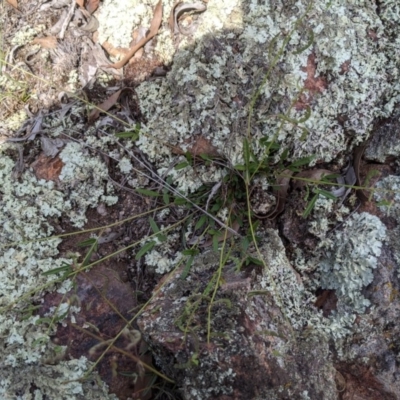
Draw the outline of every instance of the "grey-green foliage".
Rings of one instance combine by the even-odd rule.
[[[373,279],[373,270],[377,265],[377,258],[381,253],[382,243],[386,236],[386,228],[379,218],[368,213],[364,212],[359,214],[354,214],[344,225],[343,229],[336,231],[331,241],[325,243],[325,254],[319,263],[320,283],[322,288],[335,290],[340,302],[351,307],[354,312],[363,312],[370,303],[361,293],[362,289],[371,283]]]

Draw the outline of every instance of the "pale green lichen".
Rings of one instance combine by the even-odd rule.
[[[94,376],[92,380],[81,382],[78,380],[83,378],[85,373],[90,366],[90,362],[84,356],[78,360],[62,361],[55,365],[34,365],[28,366],[24,369],[7,367],[2,369],[0,383],[0,394],[3,399],[33,399],[37,400],[48,399],[73,400],[93,400],[102,399],[117,400],[117,396],[108,394],[107,386]]]
[[[377,260],[381,252],[382,243],[386,237],[386,229],[383,223],[376,217],[367,213],[355,214],[345,222],[343,230],[337,231],[332,239],[330,244],[325,246],[324,253],[319,265],[320,279],[321,288],[335,290],[339,300],[339,305],[348,306],[355,312],[363,313],[366,307],[370,305],[369,300],[365,299],[362,294],[362,289],[369,285],[373,279],[373,271],[377,266]]]
[[[42,24],[38,25],[33,28],[28,25],[26,25],[20,28],[13,37],[11,41],[12,44],[21,46],[26,44],[30,42],[37,34],[45,30],[46,26]]]
[[[394,249],[393,256],[398,265],[400,265],[400,251],[399,247],[400,239],[400,176],[396,175],[390,175],[376,183],[376,190],[374,193],[374,197],[378,204],[380,211],[384,213],[385,215],[393,218],[397,221],[397,225],[395,228],[388,232],[388,240],[392,248]],[[397,273],[400,275],[400,268]]]
[[[54,275],[48,276],[42,274],[71,262],[72,260],[60,257],[57,247],[62,239],[38,240],[50,236],[54,231],[51,221],[60,217],[79,216],[75,223],[83,222],[85,218],[84,213],[88,205],[96,206],[97,202],[104,199],[104,188],[91,198],[90,182],[104,187],[105,170],[98,159],[90,161],[91,157],[78,147],[70,143],[63,154],[65,169],[62,174],[64,186],[69,184],[70,194],[61,192],[52,181],[38,180],[30,170],[25,171],[19,180],[12,179],[15,162],[6,154],[14,145],[4,144],[0,147],[1,156],[0,161],[0,223],[2,227],[0,234],[1,251],[0,260],[0,307],[4,308],[0,315],[0,341],[2,365],[0,369],[0,393],[2,398],[15,398],[17,392],[29,399],[31,387],[35,387],[35,398],[47,397],[64,399],[107,398],[105,386],[92,391],[88,385],[75,382],[60,384],[82,376],[84,365],[86,369],[90,366],[87,361],[71,360],[49,366],[41,365],[54,349],[49,337],[53,333],[46,324],[38,323],[39,316],[29,312],[29,307],[41,302],[42,286],[48,291],[57,289],[57,284],[49,284]],[[66,280],[58,288],[63,293],[71,289],[72,281]],[[68,309],[68,305],[63,305],[60,309],[53,311],[59,314]],[[29,302],[20,300],[29,293]],[[80,205],[76,212],[74,201]],[[78,163],[87,164],[88,169]],[[5,309],[14,305],[11,311]],[[81,367],[75,368],[77,362]],[[85,180],[84,186],[80,180]],[[97,178],[92,175],[98,173]],[[116,199],[109,199],[112,203]]]
[[[263,257],[266,267],[261,275],[257,277],[258,281],[254,288],[258,290],[266,290],[273,294],[275,301],[283,312],[295,330],[301,332],[304,327],[318,335],[322,334],[329,338],[337,339],[342,338],[349,334],[355,315],[344,311],[334,315],[329,318],[325,318],[314,308],[315,296],[315,286],[309,281],[305,275],[301,278],[291,265],[285,253],[285,248],[276,230],[269,229],[265,232],[257,232],[264,238],[260,244],[260,251]],[[264,328],[270,330],[276,330],[275,326],[269,325]],[[308,264],[308,269],[314,261],[306,261],[302,264]],[[314,270],[313,265],[310,270]]]
[[[107,185],[107,194],[104,190],[104,182],[108,177],[108,170],[104,163],[96,156],[90,156],[87,150],[77,143],[68,143],[60,154],[60,158],[65,164],[60,174],[59,179],[63,187],[68,187],[73,189],[69,197],[69,203],[77,205],[69,211],[69,216],[74,226],[78,227],[82,227],[86,221],[85,213],[88,207],[95,208],[100,201],[110,205],[116,204],[118,196],[113,196],[113,186]]]
[[[374,194],[375,199],[378,203],[380,210],[386,214],[386,215],[394,217],[398,220],[400,219],[400,176],[393,175],[389,175],[381,180],[380,179],[376,185],[376,190]]]
[[[27,115],[25,110],[21,110],[13,114],[4,121],[4,127],[5,127],[13,131],[15,131],[19,129],[25,121],[27,119]]]
[[[131,0],[120,2],[113,0],[105,0],[99,10],[98,18],[99,20],[99,41],[102,45],[106,41],[116,47],[130,48],[132,40],[132,34],[135,30],[140,28],[148,30],[152,21],[155,7],[158,2],[157,0]],[[157,39],[157,43],[155,47],[155,54],[165,63],[170,63],[175,50],[170,32],[168,28],[168,21],[169,11],[173,4],[172,0],[163,1],[163,6],[164,10],[163,17],[164,24],[160,29]]]
[[[151,6],[155,5],[155,1],[147,1],[147,2],[131,0],[130,1],[120,2],[112,0],[105,0],[100,8],[98,17],[99,23],[99,42],[102,44],[107,41],[116,47],[130,47],[130,43],[132,40],[132,31],[143,22],[147,28],[151,19]]]
[[[155,273],[164,274],[170,272],[179,262],[182,258],[182,253],[178,252],[174,253],[170,250],[176,243],[179,239],[179,233],[168,232],[164,241],[159,241],[156,236],[153,240],[157,243],[154,249],[153,249],[145,255],[145,264],[148,266],[154,268]],[[164,229],[161,225],[160,230]]]
[[[75,69],[74,69],[70,71],[68,77],[68,90],[72,91],[76,91],[78,89],[79,79],[78,71]]]
[[[124,157],[119,161],[118,167],[119,166],[120,171],[123,173],[128,173],[132,171],[133,167],[130,160],[128,158]]]
[[[399,25],[390,25],[392,37],[388,38],[385,33],[389,26],[388,17],[382,20],[372,4],[361,4],[354,0],[344,6],[340,0],[316,2],[307,12],[308,1],[288,2],[258,1],[229,3],[210,1],[195,35],[197,41],[188,48],[181,48],[175,56],[172,70],[163,82],[145,82],[137,89],[142,110],[149,121],[142,127],[143,136],[138,141],[140,148],[162,167],[167,168],[174,156],[162,142],[183,146],[187,139],[199,134],[207,138],[231,164],[243,163],[242,142],[246,132],[249,102],[291,29],[298,23],[279,62],[279,68],[273,69],[261,91],[261,95],[255,107],[251,130],[252,145],[256,153],[261,155],[263,150],[258,141],[264,137],[270,137],[279,131],[277,138],[283,148],[289,148],[292,159],[314,154],[316,160],[330,161],[349,148],[348,142],[359,143],[368,137],[375,118],[390,115],[392,108],[388,106],[399,96],[400,88],[395,82],[400,64],[393,41],[399,40]],[[315,80],[319,86],[313,93],[303,92],[310,105],[311,116],[299,125],[308,132],[304,140],[299,140],[305,132],[293,123],[285,122],[275,116],[289,111],[290,104],[298,99],[307,77]],[[290,114],[292,120],[305,116],[305,111],[297,111],[292,107]],[[308,48],[299,51],[310,39],[312,30],[313,41]],[[373,41],[372,31],[379,39],[379,46]],[[311,77],[304,70],[311,64]],[[341,116],[346,116],[343,123],[337,122]],[[213,24],[213,33],[209,36],[210,24]],[[394,8],[385,2],[384,9]],[[299,19],[304,13],[304,22],[300,24]]]

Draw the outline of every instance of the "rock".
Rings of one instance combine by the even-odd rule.
[[[269,277],[268,267],[252,266],[237,274],[229,265],[221,270],[221,285],[213,299],[215,280],[219,265],[219,254],[210,251],[198,256],[187,281],[181,279],[182,268],[163,280],[155,290],[154,296],[137,323],[154,353],[156,363],[181,389],[184,399],[292,399],[296,398],[325,399],[336,399],[335,372],[329,354],[328,342],[325,335],[309,335],[307,329],[294,331],[289,316],[283,314],[277,302],[284,301],[289,308],[289,299],[275,300],[276,294],[266,287]],[[272,265],[276,273],[289,274],[282,281],[290,279],[299,289],[290,294],[300,299],[302,288],[297,276],[282,252],[283,246],[275,230],[267,230],[263,249],[269,246],[273,249],[264,253],[267,266]],[[278,264],[272,260],[278,252],[281,256]],[[290,310],[289,314],[295,314],[297,310]]]

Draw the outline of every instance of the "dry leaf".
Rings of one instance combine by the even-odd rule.
[[[57,38],[54,36],[45,36],[47,37],[39,38],[35,38],[32,43],[34,44],[38,44],[44,48],[49,49],[54,49],[57,47],[58,41],[57,43]]]
[[[202,154],[213,157],[218,157],[220,156],[217,149],[210,143],[210,141],[202,136],[197,136],[193,141],[193,139],[189,141],[185,141],[185,144],[191,144],[187,151],[193,156],[196,157],[202,155]],[[187,153],[177,146],[172,148],[172,153],[182,155]]]
[[[88,119],[89,124],[92,124],[99,116],[102,111],[107,111],[113,106],[114,106],[118,99],[122,91],[122,89],[114,93],[107,99],[93,110],[91,112]]]
[[[102,65],[102,67],[119,69],[123,67],[133,56],[136,52],[139,49],[147,43],[151,39],[157,34],[162,21],[162,1],[160,0],[155,9],[153,19],[151,23],[149,34],[144,38],[140,40],[137,44],[130,49],[128,53],[123,59],[116,63],[108,65]]]
[[[47,156],[42,152],[37,159],[30,165],[38,179],[44,179],[48,181],[57,181],[64,166],[63,161],[58,157]]]
[[[16,9],[18,10],[18,1],[16,0],[6,0],[6,2]]]
[[[101,112],[107,111],[116,104],[121,95],[128,91],[135,93],[131,88],[124,88],[112,94],[108,99],[106,99],[102,104],[98,105],[96,109],[92,110],[89,116],[88,121],[89,124],[93,123],[99,116]]]
[[[76,4],[80,7],[83,8],[84,6],[84,0],[76,0]]]
[[[295,181],[292,188],[296,189],[301,188],[308,184],[310,182],[303,180],[296,180],[296,178],[303,178],[308,179],[314,181],[319,181],[325,176],[326,178],[326,176],[334,174],[334,172],[324,169],[313,169],[309,170],[303,171],[295,175],[294,179]]]
[[[91,14],[96,11],[99,5],[99,0],[88,0],[86,6],[86,10]]]

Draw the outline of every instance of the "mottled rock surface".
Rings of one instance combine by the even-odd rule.
[[[177,382],[185,399],[273,399],[308,398],[336,399],[335,372],[330,355],[326,337],[316,334],[311,336],[306,332],[295,331],[290,322],[297,309],[290,309],[290,315],[283,315],[274,298],[266,287],[270,273],[262,267],[253,265],[241,273],[234,273],[233,268],[225,267],[221,273],[222,284],[209,308],[211,294],[209,288],[219,264],[219,254],[209,251],[197,258],[189,279],[181,280],[179,271],[160,284],[154,297],[139,321],[139,326],[155,352],[155,359],[165,372]],[[275,274],[282,276],[282,286],[298,279],[285,256],[281,254],[278,265],[273,259],[283,248],[279,238],[273,230],[265,233],[265,246],[279,246],[273,251],[267,251],[265,255],[266,263],[276,266]],[[288,308],[301,299],[301,288],[279,300],[285,302]]]
[[[294,399],[400,399],[398,341],[399,334],[396,322],[400,319],[399,282],[398,214],[384,215],[389,210],[364,203],[357,212],[344,206],[335,206],[330,199],[319,199],[307,222],[302,218],[296,202],[288,200],[289,205],[278,223],[284,231],[260,229],[260,249],[265,265],[250,267],[236,275],[229,264],[221,267],[218,259],[211,262],[200,255],[187,280],[181,280],[178,270],[160,285],[138,324],[155,352],[157,364],[179,384],[185,399]],[[247,134],[255,155],[263,155],[262,139],[275,140],[289,153],[289,159],[315,155],[315,163],[335,161],[343,166],[355,147],[375,133],[369,148],[379,151],[366,150],[367,159],[382,162],[398,153],[398,120],[390,118],[399,100],[400,43],[399,6],[392,1],[371,2],[318,1],[307,10],[307,1],[238,1],[222,18],[224,6],[212,1],[201,20],[207,27],[215,17],[219,28],[204,35],[201,25],[193,43],[177,52],[171,71],[162,83],[146,82],[138,88],[142,110],[148,119],[139,142],[141,149],[157,164],[159,172],[165,172],[175,156],[168,145],[160,145],[160,140],[186,150],[200,137],[206,139],[230,165],[243,163],[243,139]],[[203,183],[221,180],[212,169],[200,166],[169,173],[183,192],[195,191]],[[393,162],[378,178],[399,174],[398,162]],[[221,284],[213,299],[216,279]],[[257,101],[250,107],[257,89]],[[384,187],[390,191],[392,182]]]

